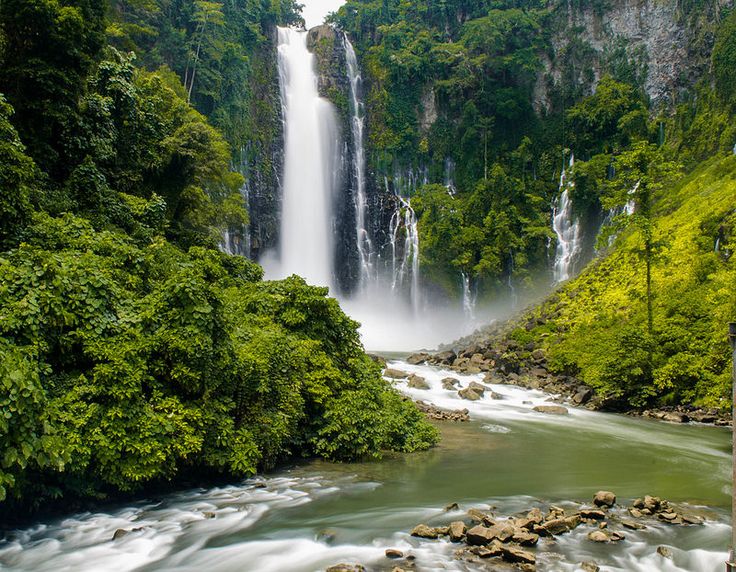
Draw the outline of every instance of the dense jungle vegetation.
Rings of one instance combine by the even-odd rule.
[[[53,498],[103,497],[178,478],[220,475],[245,476],[293,455],[316,455],[339,460],[374,457],[387,449],[410,451],[431,446],[437,435],[413,406],[388,387],[361,346],[355,326],[324,289],[309,286],[296,276],[282,282],[262,282],[262,269],[246,259],[224,255],[217,247],[223,228],[247,219],[239,190],[244,177],[231,169],[243,139],[253,138],[259,100],[248,88],[258,82],[259,63],[272,49],[269,38],[275,24],[299,21],[297,6],[289,0],[216,3],[199,0],[4,0],[0,6],[0,385],[0,505],[7,516],[17,505],[36,505]]]
[[[515,0],[509,2],[448,0],[427,3],[350,0],[332,19],[349,34],[360,53],[367,80],[366,101],[369,119],[369,159],[373,173],[380,178],[402,169],[428,169],[430,181],[442,182],[447,158],[455,164],[453,194],[442,183],[421,186],[411,200],[419,218],[423,279],[457,295],[459,272],[471,277],[483,297],[503,295],[510,278],[520,290],[550,280],[551,204],[558,191],[561,170],[572,153],[577,160],[569,177],[575,213],[597,241],[598,259],[592,268],[523,319],[511,335],[517,342],[545,347],[553,369],[581,378],[620,408],[684,403],[730,408],[729,354],[725,323],[736,318],[736,272],[732,255],[736,207],[735,118],[736,13],[707,2],[676,3],[680,26],[693,37],[690,57],[702,59],[703,77],[668,101],[653,105],[643,88],[647,72],[647,55],[616,48],[593,67],[593,51],[579,28],[567,23],[582,8],[599,15],[618,8],[611,2],[574,3]],[[553,49],[555,34],[567,36],[565,50]],[[547,101],[537,101],[540,78],[546,87]],[[561,73],[555,82],[545,69],[545,61]]]

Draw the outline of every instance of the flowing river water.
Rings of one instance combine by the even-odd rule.
[[[491,386],[503,399],[460,400],[455,392],[442,390],[441,379],[452,372],[396,361],[389,365],[426,377],[431,390],[410,389],[401,381],[396,387],[412,396],[448,409],[469,408],[470,423],[442,423],[443,443],[424,453],[388,456],[378,463],[336,464],[314,461],[230,486],[182,491],[159,499],[53,520],[9,533],[0,544],[0,569],[32,571],[249,571],[315,571],[340,562],[361,563],[370,570],[391,570],[392,564],[383,554],[390,546],[416,555],[415,570],[494,570],[493,564],[470,564],[452,558],[458,546],[442,540],[420,540],[407,534],[419,522],[439,525],[463,518],[470,507],[493,508],[497,514],[511,514],[555,503],[563,506],[570,501],[587,502],[598,489],[614,490],[621,504],[630,504],[632,498],[650,494],[691,505],[707,517],[705,525],[677,526],[651,521],[643,531],[626,530],[626,540],[603,546],[587,540],[588,526],[552,539],[541,539],[536,550],[539,571],[574,571],[583,560],[595,560],[603,571],[678,571],[711,572],[722,569],[730,536],[730,432],[708,426],[681,426],[572,408],[566,417],[532,412],[532,406],[546,402],[546,394],[503,385]],[[669,547],[673,557],[665,558],[655,551],[662,545]],[[131,531],[120,539],[111,540],[117,528]],[[481,376],[456,376],[465,385]],[[445,505],[457,501],[459,508],[445,513]]]

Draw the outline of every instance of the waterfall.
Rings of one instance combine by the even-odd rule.
[[[450,157],[446,157],[444,164],[444,185],[447,190],[449,195],[454,197],[456,193],[456,188],[454,182],[455,163]]]
[[[337,119],[332,106],[328,101],[319,97],[313,55],[307,48],[307,32],[288,28],[278,28],[278,64],[284,122],[284,167],[278,275],[300,274],[310,283],[331,286],[333,282],[333,270],[332,211],[334,175],[337,171],[339,133]]]
[[[396,195],[398,206],[391,217],[389,227],[389,236],[392,260],[391,265],[391,289],[392,295],[397,295],[407,287],[413,311],[419,312],[421,296],[419,281],[419,239],[416,216],[409,199]],[[386,187],[388,191],[388,181]]]
[[[354,201],[356,217],[356,231],[357,247],[360,264],[359,286],[363,288],[372,275],[374,251],[369,232],[366,226],[368,211],[366,192],[365,169],[364,129],[365,117],[364,106],[361,100],[362,79],[354,49],[348,38],[344,35],[345,50],[350,97],[351,124],[353,144],[353,161]]]
[[[466,321],[473,322],[475,321],[476,293],[472,290],[470,278],[465,272],[461,272],[462,286],[462,295],[463,311]]]
[[[582,235],[580,221],[574,216],[570,191],[573,187],[573,183],[568,180],[569,172],[574,165],[574,155],[570,156],[568,169],[563,168],[560,179],[559,188],[561,193],[555,200],[553,204],[553,229],[557,237],[557,245],[554,266],[554,282],[559,283],[569,279],[573,273],[575,264],[582,248]]]

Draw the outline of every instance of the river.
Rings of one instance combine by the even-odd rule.
[[[416,555],[415,570],[487,570],[492,568],[456,561],[452,555],[457,546],[442,540],[421,540],[408,536],[412,527],[421,522],[438,525],[462,518],[468,508],[496,506],[495,513],[505,515],[555,503],[563,506],[570,501],[588,502],[599,488],[616,492],[621,506],[647,493],[694,506],[709,518],[703,526],[674,526],[652,521],[643,531],[626,530],[626,540],[603,546],[587,540],[588,526],[550,540],[542,538],[537,548],[538,571],[574,571],[583,560],[595,560],[603,571],[675,571],[714,572],[722,569],[730,536],[730,433],[722,428],[677,425],[571,408],[569,416],[550,416],[530,410],[549,396],[510,386],[492,386],[504,399],[460,400],[455,393],[441,389],[441,379],[452,372],[395,361],[389,365],[424,376],[431,385],[431,390],[414,390],[399,382],[397,387],[414,397],[451,409],[467,407],[472,417],[469,423],[441,423],[443,439],[438,447],[423,453],[388,456],[377,463],[337,464],[315,461],[296,465],[279,472],[229,486],[183,491],[158,499],[41,523],[11,533],[0,545],[0,569],[32,571],[195,571],[312,572],[340,562],[362,563],[370,570],[391,570],[392,564],[383,554],[390,546]],[[671,560],[655,553],[661,544],[672,549]],[[131,531],[120,539],[111,540],[117,528]],[[460,509],[444,512],[445,505],[457,501]],[[463,386],[481,376],[460,376]]]

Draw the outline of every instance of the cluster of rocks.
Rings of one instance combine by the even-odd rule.
[[[448,349],[434,354],[423,352],[411,355],[406,361],[411,364],[426,364],[438,366],[465,374],[485,374],[484,383],[515,385],[529,389],[541,390],[554,395],[556,401],[594,410],[626,411],[626,404],[606,400],[596,394],[594,390],[573,376],[557,374],[549,371],[545,351],[531,342],[524,345],[506,338],[493,337],[485,341],[472,341],[461,350]],[[626,413],[674,423],[694,422],[724,426],[732,424],[728,413],[712,409],[702,409],[691,406],[677,406],[643,410],[630,410]]]
[[[573,511],[551,505],[545,514],[538,506],[515,516],[496,517],[492,512],[477,508],[468,509],[465,519],[453,521],[443,526],[432,526],[422,523],[414,527],[410,533],[413,537],[429,540],[444,538],[461,545],[453,554],[456,559],[473,563],[487,562],[490,558],[504,563],[512,568],[529,572],[536,570],[537,560],[535,548],[542,539],[549,540],[583,526],[593,527],[585,537],[588,541],[603,544],[614,544],[626,540],[625,529],[638,530],[646,528],[646,519],[655,520],[674,525],[702,524],[704,519],[680,507],[676,508],[667,501],[648,495],[640,499],[636,499],[628,509],[615,509],[617,500],[614,492],[600,491],[593,496],[591,504]],[[391,572],[404,572],[414,569],[414,555],[395,548],[385,550],[386,559],[399,562],[400,566],[393,567]],[[329,568],[326,572],[365,572],[366,568],[357,564],[340,564]],[[596,572],[600,569],[595,562],[586,561],[577,564],[586,572]],[[656,553],[668,559],[673,555],[666,546],[659,546]],[[446,511],[458,511],[458,505],[454,503],[445,507]]]
[[[418,409],[430,419],[438,421],[467,422],[470,420],[468,409],[450,410],[442,409],[420,400],[415,402]]]
[[[599,409],[603,404],[602,400],[598,399],[592,389],[572,376],[559,375],[548,371],[545,352],[531,344],[523,346],[512,340],[501,342],[473,343],[462,351],[446,350],[435,354],[423,353],[414,354],[406,360],[411,364],[430,364],[453,370],[465,374],[485,374],[483,381],[487,383],[515,385],[524,388],[541,390],[559,397],[559,401],[563,402],[567,401],[576,406],[584,406],[590,409]]]
[[[667,407],[656,409],[646,409],[640,412],[637,411],[631,412],[632,414],[673,423],[685,423],[692,422],[710,424],[714,424],[718,426],[727,426],[731,424],[731,418],[716,409],[703,409],[690,406],[681,406]]]

